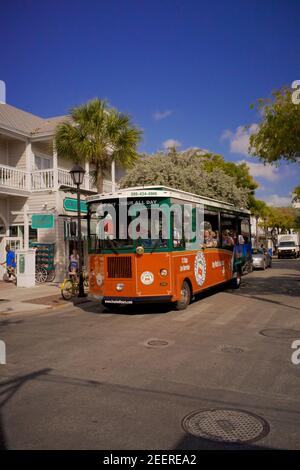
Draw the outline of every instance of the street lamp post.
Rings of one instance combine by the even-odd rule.
[[[73,182],[77,189],[77,205],[78,227],[78,244],[79,264],[78,268],[79,272],[79,290],[78,297],[85,297],[86,295],[84,291],[83,275],[82,268],[82,245],[81,222],[81,212],[80,201],[81,203],[80,194],[80,187],[83,182],[85,171],[81,166],[75,165],[70,171]]]

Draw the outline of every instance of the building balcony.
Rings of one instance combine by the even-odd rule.
[[[60,188],[68,188],[75,189],[71,176],[68,170],[58,168],[57,170],[51,169],[39,170],[31,172],[28,172],[4,165],[0,164],[0,192],[3,193],[15,195],[22,195],[26,196],[33,192],[49,190],[57,190]],[[91,192],[97,193],[97,190],[90,175],[85,175],[81,189]],[[104,192],[111,192],[111,182],[105,179],[104,184]]]
[[[0,192],[2,193],[14,195],[29,195],[30,191],[30,183],[29,174],[25,171],[17,169],[16,168],[0,164]]]

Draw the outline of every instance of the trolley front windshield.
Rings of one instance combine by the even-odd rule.
[[[88,224],[89,253],[99,253],[107,250],[112,251],[126,250],[127,251],[134,251],[137,246],[141,246],[152,251],[166,249],[168,248],[169,234],[162,230],[163,220],[164,216],[163,205],[166,201],[164,198],[156,198],[155,201],[151,201],[132,199],[125,200],[121,199],[105,200],[94,202],[89,204]]]

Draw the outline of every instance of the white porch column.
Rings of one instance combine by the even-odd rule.
[[[59,186],[58,179],[58,158],[56,149],[55,144],[55,140],[53,140],[53,182],[54,190],[57,191]]]
[[[24,220],[24,250],[28,250],[29,248],[29,222],[28,209],[28,205],[26,204],[24,204],[24,216],[23,214]]]
[[[111,165],[111,181],[112,189],[111,187],[112,192],[115,192],[116,188],[115,173],[115,161],[113,158]]]
[[[26,157],[26,168],[27,176],[26,187],[29,192],[32,188],[31,187],[31,173],[33,170],[33,155],[31,143],[27,138],[26,143],[25,153]]]

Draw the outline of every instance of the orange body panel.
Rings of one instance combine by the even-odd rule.
[[[146,253],[139,255],[133,253],[115,254],[100,254],[90,255],[90,293],[96,296],[126,298],[136,298],[170,296],[173,302],[181,298],[181,287],[184,279],[189,279],[194,293],[232,279],[233,275],[233,253],[229,250],[214,248],[204,250],[194,251],[178,251],[159,253]],[[121,258],[125,256],[131,258],[131,277],[109,277],[108,266],[108,257]],[[119,282],[125,285],[121,292],[117,291],[116,286]],[[169,272],[164,278],[159,272],[164,268]]]

